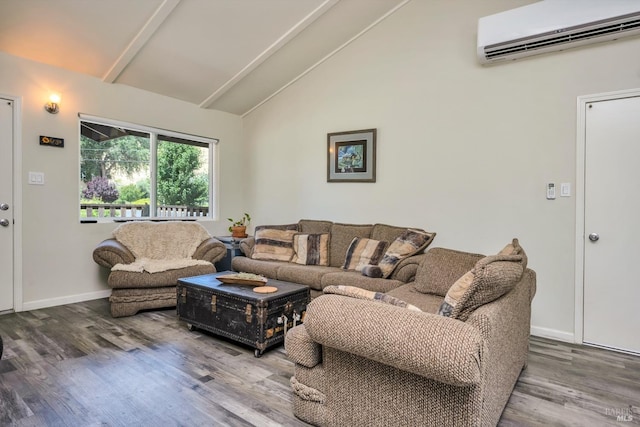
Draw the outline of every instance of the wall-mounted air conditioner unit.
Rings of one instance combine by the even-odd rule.
[[[640,34],[640,0],[545,0],[533,4],[478,19],[478,45],[477,52],[479,60],[483,65],[506,60],[511,60],[547,52],[567,49],[583,45]]]

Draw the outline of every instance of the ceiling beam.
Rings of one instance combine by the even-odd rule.
[[[325,0],[322,4],[306,16],[247,65],[208,97],[200,104],[200,108],[208,108],[219,98],[241,80],[291,40],[332,7],[341,0]]]
[[[164,0],[162,3],[124,50],[104,76],[102,80],[107,83],[113,83],[127,66],[144,46],[180,2],[180,0]]]

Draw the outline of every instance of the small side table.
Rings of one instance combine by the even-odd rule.
[[[235,256],[244,256],[244,255],[240,248],[239,241],[232,238],[228,236],[216,236],[217,239],[224,243],[227,250],[226,256],[214,264],[216,271],[220,272],[223,271],[232,271],[231,262]]]

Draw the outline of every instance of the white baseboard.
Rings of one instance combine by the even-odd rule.
[[[531,326],[530,333],[534,336],[542,337],[556,340],[571,343],[575,343],[575,337],[573,333],[543,327]]]
[[[27,311],[50,307],[81,302],[108,297],[111,295],[111,289],[110,289],[80,294],[66,296],[62,297],[26,302],[22,304],[22,311]]]

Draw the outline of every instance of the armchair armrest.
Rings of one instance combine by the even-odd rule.
[[[191,258],[195,259],[202,260],[210,262],[213,264],[226,256],[226,246],[222,242],[217,239],[212,237],[202,242],[198,247]]]
[[[424,312],[417,312],[379,302],[363,300],[336,295],[323,295],[312,301],[308,308],[304,325],[311,339],[323,345],[366,358],[441,382],[457,386],[465,386],[479,384],[481,380],[481,360],[483,344],[480,332],[476,327],[457,320]]]
[[[285,347],[287,354],[287,356],[297,364],[302,365],[308,368],[312,368],[322,362],[322,352],[320,344],[313,341],[309,336],[304,325],[299,325],[289,330],[285,337]]]
[[[134,263],[135,258],[130,250],[113,238],[102,241],[94,250],[93,253],[93,258],[96,263],[102,266],[110,269],[115,265],[119,263],[126,264]]]

